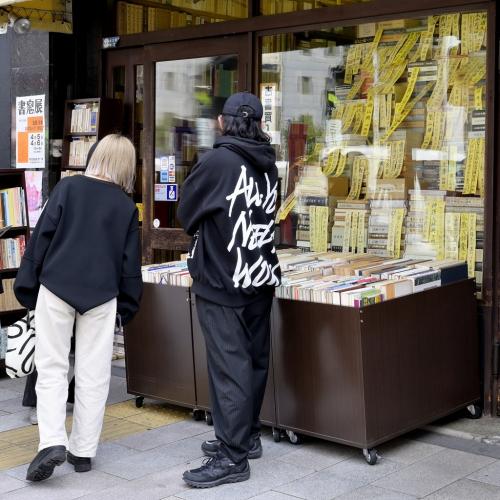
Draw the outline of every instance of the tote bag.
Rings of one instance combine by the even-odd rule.
[[[32,310],[22,319],[7,328],[7,348],[5,362],[7,375],[12,378],[20,378],[31,374],[34,370],[35,336],[35,326],[34,313]]]

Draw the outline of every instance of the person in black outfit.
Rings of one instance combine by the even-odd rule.
[[[202,451],[211,458],[200,468],[185,472],[183,478],[189,486],[205,488],[248,479],[251,474],[247,458],[258,458],[262,454],[259,417],[267,379],[270,343],[270,313],[274,289],[280,282],[280,269],[274,245],[274,219],[277,194],[277,173],[274,150],[267,135],[261,130],[262,106],[258,98],[251,93],[237,93],[227,99],[219,120],[223,135],[214,143],[214,149],[203,156],[184,183],[177,216],[184,229],[193,239],[188,259],[188,267],[193,280],[192,290],[196,295],[196,306],[207,349],[210,395],[216,440],[203,442]]]
[[[55,467],[68,459],[78,473],[91,470],[91,457],[95,456],[101,431],[111,375],[111,361],[116,317],[119,313],[124,325],[137,313],[142,290],[141,263],[138,212],[133,200],[126,194],[132,192],[135,178],[135,151],[132,143],[121,135],[111,134],[99,141],[84,175],[63,178],[53,190],[26,248],[15,282],[14,291],[19,302],[30,310],[35,309],[36,325],[35,364],[39,373],[36,388],[40,441],[37,454],[28,468],[27,480],[40,481],[51,476]],[[65,427],[68,388],[67,377],[73,328],[75,328],[75,401],[72,430],[69,442]]]

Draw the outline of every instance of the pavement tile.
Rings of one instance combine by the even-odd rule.
[[[334,497],[338,500],[365,500],[369,499],[392,500],[412,500],[418,498],[413,496],[412,496],[401,493],[388,490],[371,485],[369,485],[337,497]]]
[[[266,459],[272,459],[279,458],[302,449],[304,445],[294,445],[286,440],[277,443],[273,440],[272,435],[262,435],[261,439],[263,448],[263,457]],[[214,437],[210,438],[205,439],[214,439]]]
[[[19,412],[6,415],[0,417],[0,432],[6,431],[25,426],[29,423],[29,418],[30,410],[24,410]]]
[[[344,460],[352,457],[354,453],[353,449],[348,447],[331,443],[323,442],[317,442],[304,444],[297,450],[280,456],[279,460],[289,463],[299,465],[307,464],[307,466],[317,471],[324,469]]]
[[[91,500],[136,500],[139,498],[146,500],[159,500],[188,488],[182,479],[182,473],[186,470],[187,464],[182,464],[158,473],[149,475],[137,480],[129,481],[111,488],[106,489],[98,493],[92,493],[81,498]]]
[[[177,442],[155,448],[155,449],[143,452],[138,452],[128,457],[116,461],[108,462],[98,466],[99,470],[130,480],[139,478],[149,474],[173,467],[187,461],[200,458],[202,454],[198,442],[191,439],[186,439]]]
[[[469,479],[486,483],[493,485],[500,486],[500,461],[497,461],[483,468],[468,476]]]
[[[357,456],[341,462],[326,469],[325,472],[329,472],[338,476],[361,481],[366,484],[371,483],[403,468],[404,466],[386,459],[380,459],[375,466],[369,466],[363,456]]]
[[[106,408],[105,414],[117,418],[123,418],[127,417],[141,413],[142,409],[136,407],[134,400],[128,400],[123,402],[110,405],[109,404]]]
[[[500,487],[480,482],[467,479],[462,479],[426,497],[429,500],[500,500]]]
[[[6,377],[4,378],[0,378],[0,389],[8,389],[14,391],[18,393],[24,393],[25,384],[26,382],[25,378],[13,379]]]
[[[84,496],[82,495],[94,494],[102,490],[124,483],[123,480],[98,471],[93,470],[84,474],[73,473],[57,477],[53,477],[45,481],[37,483],[31,483],[21,489],[6,494],[2,496],[2,500],[70,500]]]
[[[138,450],[145,451],[183,439],[206,433],[207,426],[201,423],[187,420],[150,430],[142,433],[121,438],[115,443]]]
[[[126,417],[126,420],[142,425],[148,428],[156,428],[189,419],[189,412],[184,409],[178,409],[176,410],[156,405],[142,410],[140,413]]]
[[[0,495],[5,493],[19,489],[25,487],[26,485],[24,482],[4,473],[0,473]]]
[[[17,413],[22,412],[27,410],[27,407],[22,407],[22,403],[23,397],[19,394],[16,395],[18,396],[11,399],[5,400],[0,402],[0,410],[1,410],[7,413]],[[26,420],[26,424],[30,423],[28,418],[28,420]]]
[[[443,448],[435,445],[414,441],[402,438],[397,439],[389,442],[376,448],[381,456],[395,462],[407,465],[410,465],[418,461],[431,456],[443,450]]]
[[[495,460],[487,457],[471,454],[455,450],[444,450],[440,452],[386,477],[374,483],[376,486],[413,495],[418,497],[428,495],[487,465],[491,464]]]
[[[10,413],[0,410],[0,416],[8,415]]]
[[[251,500],[292,500],[297,497],[294,497],[278,492],[274,491],[269,491],[251,498]]]
[[[335,495],[339,496],[343,494],[357,489],[367,484],[360,480],[339,476],[326,470],[322,470],[313,474],[290,483],[273,489],[286,494],[297,497],[309,500],[331,500]]]
[[[12,399],[19,397],[19,392],[12,390],[9,388],[0,388],[0,402]]]
[[[21,481],[26,484],[32,484],[26,480],[26,475],[30,462],[28,462],[19,466],[5,471],[5,475],[6,474]],[[66,462],[55,468],[53,473],[52,478],[63,476],[74,472],[74,467],[67,462]]]
[[[125,459],[134,455],[138,453],[137,451],[120,445],[115,442],[104,442],[99,444],[97,451],[96,457],[92,458],[92,463],[94,468],[98,468],[106,463],[115,461]]]

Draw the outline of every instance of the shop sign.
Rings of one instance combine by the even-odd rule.
[[[16,168],[45,168],[45,95],[16,97]]]
[[[115,36],[113,37],[109,37],[103,38],[102,48],[105,49],[113,48],[117,47],[120,38],[119,36]]]
[[[162,170],[160,173],[160,183],[168,183],[169,181],[168,175],[168,171],[166,170]]]
[[[280,144],[280,133],[278,130],[278,124],[277,109],[279,105],[278,100],[277,83],[269,83],[267,84],[261,84],[261,99],[263,110],[262,126],[264,131],[271,137],[271,144]]]

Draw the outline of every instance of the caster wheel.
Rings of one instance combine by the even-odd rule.
[[[375,465],[377,462],[379,457],[376,449],[372,448],[373,449],[365,449],[363,450],[363,454],[366,460],[369,465]]]
[[[482,414],[482,408],[477,405],[472,405],[467,406],[468,416],[467,414],[468,418],[473,419],[477,419],[481,418]]]
[[[272,427],[272,434],[274,442],[279,443],[281,440],[281,433],[280,429]]]
[[[304,441],[303,440],[302,436],[299,435],[292,431],[288,430],[287,429],[286,433],[291,444],[298,445],[302,443]]]
[[[135,406],[138,408],[142,408],[144,404],[144,397],[140,396],[139,396],[135,398]]]
[[[196,421],[200,421],[204,419],[205,417],[205,412],[202,410],[195,409],[194,411],[193,409],[193,419]]]
[[[208,412],[206,412],[205,415],[205,419],[208,426],[213,426],[213,421],[212,414]]]

